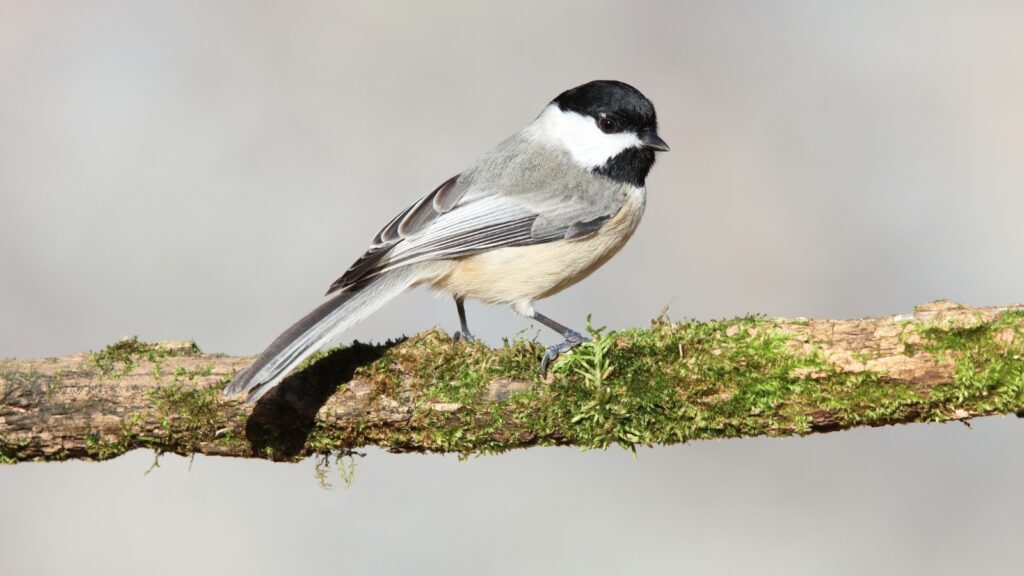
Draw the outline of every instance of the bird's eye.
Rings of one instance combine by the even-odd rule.
[[[610,118],[606,117],[602,117],[598,119],[598,125],[601,130],[605,133],[613,133],[618,131],[619,127],[618,123],[614,120]]]

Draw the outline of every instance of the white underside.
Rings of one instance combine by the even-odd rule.
[[[449,268],[435,277],[422,282],[443,293],[495,304],[502,303],[511,305],[514,311],[525,316],[533,316],[533,302],[557,293],[587,277],[621,249],[637,228],[645,207],[646,197],[644,188],[634,188],[628,202],[596,234],[582,239],[562,240],[529,246],[499,248],[454,261],[448,261]]]

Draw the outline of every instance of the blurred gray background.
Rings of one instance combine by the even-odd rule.
[[[655,102],[671,152],[661,156],[648,183],[648,214],[629,246],[589,280],[537,307],[560,321],[581,327],[587,313],[613,328],[644,325],[667,304],[673,317],[717,318],[743,314],[848,317],[906,312],[919,303],[942,297],[980,306],[1024,300],[1021,220],[1024,213],[1024,4],[1017,2],[860,1],[530,2],[8,1],[0,2],[0,356],[39,357],[94,350],[128,334],[149,340],[194,338],[205,350],[252,355],[307,310],[392,215],[532,119],[558,92],[594,78],[615,78],[636,85]],[[459,462],[455,457],[394,455],[373,451],[359,462],[352,489],[321,490],[309,461],[295,465],[221,459],[167,457],[146,477],[151,455],[140,451],[109,463],[31,464],[0,468],[0,556],[4,574],[286,574],[325,571],[364,574],[989,574],[1018,572],[1024,426],[1012,417],[974,423],[873,429],[805,438],[728,441],[641,450],[637,461],[621,450],[537,449]],[[454,331],[457,320],[452,302],[419,291],[400,298],[349,333],[350,338],[381,340],[438,325]],[[506,308],[468,305],[472,327],[491,344],[532,326]]]

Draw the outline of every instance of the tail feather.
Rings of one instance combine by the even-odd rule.
[[[247,402],[251,403],[256,401],[283,380],[285,376],[312,354],[328,345],[350,327],[362,320],[411,286],[416,279],[414,266],[386,273],[357,291],[339,293],[319,306],[290,327],[273,341],[250,366],[238,373],[225,389],[225,393],[230,395],[248,392]]]

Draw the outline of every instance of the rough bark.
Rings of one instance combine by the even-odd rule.
[[[386,346],[357,344],[328,353],[292,376],[254,407],[218,393],[234,373],[252,359],[203,353],[192,343],[145,344],[133,339],[113,344],[104,351],[50,359],[0,361],[0,460],[9,463],[29,460],[106,459],[132,449],[288,460],[376,445],[395,451],[489,452],[536,445],[573,444],[587,447],[684,442],[704,438],[805,434],[868,425],[967,419],[985,414],[1024,414],[1024,306],[973,308],[942,301],[917,307],[913,315],[853,320],[770,319],[751,317],[706,323],[655,320],[651,328],[595,334],[595,342],[563,358],[545,381],[534,372],[543,347],[529,340],[494,348],[452,342],[446,334],[433,330]]]

